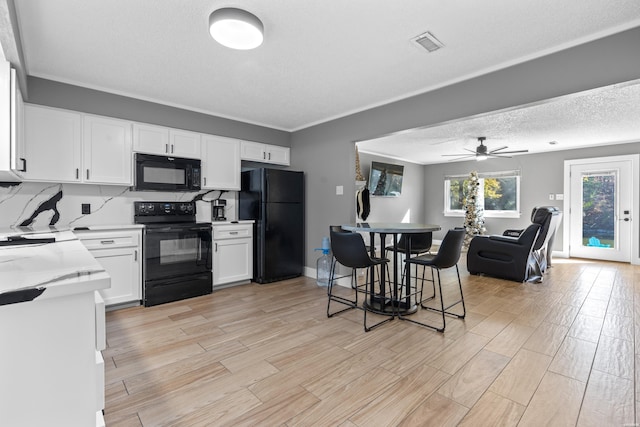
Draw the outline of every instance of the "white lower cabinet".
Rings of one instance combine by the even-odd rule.
[[[96,335],[98,330],[104,330],[104,315],[96,316],[99,311],[93,291],[44,299],[38,298],[33,301],[0,306],[0,336],[2,340],[0,355],[0,426],[55,426],[84,427],[97,425],[104,408],[104,364],[99,350],[96,346]]]
[[[253,275],[253,224],[222,224],[218,225],[213,224],[213,287],[251,279]]]
[[[106,306],[141,301],[142,282],[141,243],[141,229],[128,230],[104,231],[76,231],[77,236],[111,277],[111,287],[100,291]]]

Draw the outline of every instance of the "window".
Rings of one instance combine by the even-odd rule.
[[[484,217],[497,217],[510,218],[519,217],[520,213],[520,171],[505,171],[503,172],[494,172],[478,173],[479,178],[478,206],[484,209]],[[445,216],[465,216],[465,204],[466,188],[468,181],[468,175],[456,175],[454,176],[445,176],[444,184],[445,206],[444,212]]]

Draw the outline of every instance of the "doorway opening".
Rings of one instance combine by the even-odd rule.
[[[565,161],[565,219],[563,230],[563,252],[570,257],[585,258],[640,264],[638,257],[639,235],[637,215],[638,207],[638,169],[639,155],[627,155],[601,158],[570,160]]]

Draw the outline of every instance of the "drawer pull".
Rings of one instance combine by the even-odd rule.
[[[239,233],[236,231],[232,231],[228,233],[231,235],[236,235]]]
[[[101,240],[100,244],[113,244],[116,242],[113,240]]]

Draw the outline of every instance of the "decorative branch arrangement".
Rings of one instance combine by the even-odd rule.
[[[464,241],[464,247],[467,248],[472,238],[477,235],[481,235],[485,233],[486,229],[484,226],[484,213],[482,208],[478,206],[478,194],[480,186],[478,175],[476,171],[472,171],[466,183],[464,203],[465,209],[465,218],[464,225],[466,233]]]
[[[366,181],[366,178],[362,175],[360,163],[359,154],[357,145],[356,144],[355,151],[355,180],[358,181]]]

